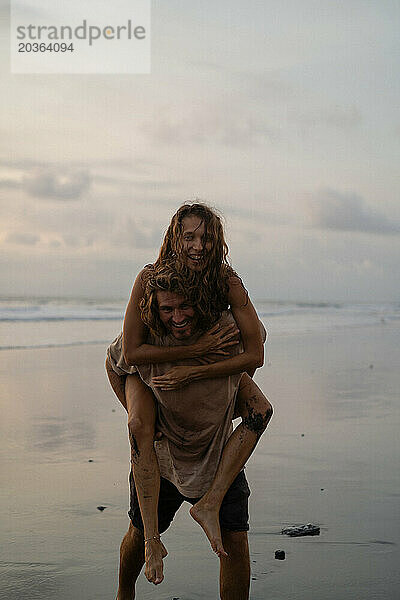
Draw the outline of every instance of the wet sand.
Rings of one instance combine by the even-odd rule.
[[[334,333],[275,336],[271,330],[266,365],[255,378],[272,402],[276,413],[246,469],[250,487],[252,585],[251,598],[297,600],[398,599],[400,580],[397,569],[400,560],[399,489],[400,421],[398,355],[400,327],[383,325],[340,330]],[[125,414],[109,388],[103,371],[104,347],[95,345],[66,348],[2,351],[0,366],[2,405],[0,460],[2,477],[1,513],[0,597],[13,599],[102,600],[115,598],[119,543],[127,527],[129,456]],[[136,597],[189,600],[218,598],[218,560],[213,556],[202,531],[188,514],[189,505],[184,504],[164,539],[168,551],[165,582],[156,589],[141,576]],[[319,537],[291,538],[279,534],[283,526],[311,522],[321,525]],[[286,551],[286,561],[274,560],[275,549]],[[99,504],[107,507],[102,513],[96,509]]]

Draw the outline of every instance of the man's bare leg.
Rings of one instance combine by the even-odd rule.
[[[128,531],[121,542],[120,551],[119,588],[118,586],[117,600],[131,600],[135,598],[135,584],[144,563],[144,541],[143,534],[140,530],[136,528],[130,523]]]
[[[248,600],[249,596],[250,578],[250,564],[248,543],[247,532],[235,532],[222,530],[222,538],[223,544],[228,553],[228,557],[224,556],[220,557],[220,596],[221,600]]]
[[[260,437],[266,428],[272,415],[272,406],[252,379],[246,373],[241,377],[237,400],[237,405],[242,421],[230,437],[223,451],[219,465],[211,487],[205,494],[190,510],[190,514],[200,525],[204,530],[210,542],[212,549],[220,556],[226,556],[222,540],[219,519],[219,512],[222,501],[228,489],[252,453]]]
[[[163,581],[163,558],[168,554],[159,537],[158,526],[158,503],[160,484],[160,475],[158,462],[154,448],[154,432],[156,413],[154,400],[152,392],[142,381],[138,375],[128,375],[125,384],[125,393],[128,415],[128,429],[131,448],[131,458],[134,480],[144,527],[145,547],[145,560],[146,564],[145,573],[147,580],[157,585]]]

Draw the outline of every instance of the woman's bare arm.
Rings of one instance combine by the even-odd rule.
[[[248,294],[239,278],[233,275],[229,280],[229,293],[228,297],[230,308],[240,332],[243,348],[243,352],[231,358],[206,365],[202,365],[198,367],[201,379],[205,378],[225,376],[243,372],[261,367],[264,362],[264,351],[260,328],[260,323],[255,309],[248,296]]]

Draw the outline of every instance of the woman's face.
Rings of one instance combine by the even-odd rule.
[[[183,229],[182,234],[183,253],[186,264],[190,269],[198,271],[202,270],[206,267],[213,242],[213,238],[209,235],[205,238],[205,226],[203,221],[200,217],[193,215],[182,218],[182,225]]]

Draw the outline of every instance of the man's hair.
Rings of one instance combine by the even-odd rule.
[[[205,305],[200,302],[194,287],[188,287],[183,274],[177,270],[175,261],[168,261],[161,264],[148,265],[142,275],[143,297],[140,303],[140,311],[142,320],[152,332],[159,336],[167,335],[168,332],[160,318],[157,297],[157,292],[162,291],[174,293],[184,298],[194,307],[196,314],[198,329],[204,331],[211,327],[214,322],[220,317],[220,314],[216,315],[210,310],[210,303],[206,301]]]
[[[196,304],[201,314],[207,315],[206,320],[217,321],[222,311],[228,309],[228,278],[236,274],[228,262],[228,247],[225,241],[222,220],[215,210],[203,203],[196,202],[182,205],[174,215],[166,232],[155,267],[157,268],[168,262],[173,261],[175,270],[183,276],[185,283],[185,297],[196,298]],[[202,271],[196,271],[189,268],[186,263],[183,251],[183,219],[189,216],[197,216],[205,226],[203,245],[208,237],[212,239],[212,246],[208,254],[207,266]]]

